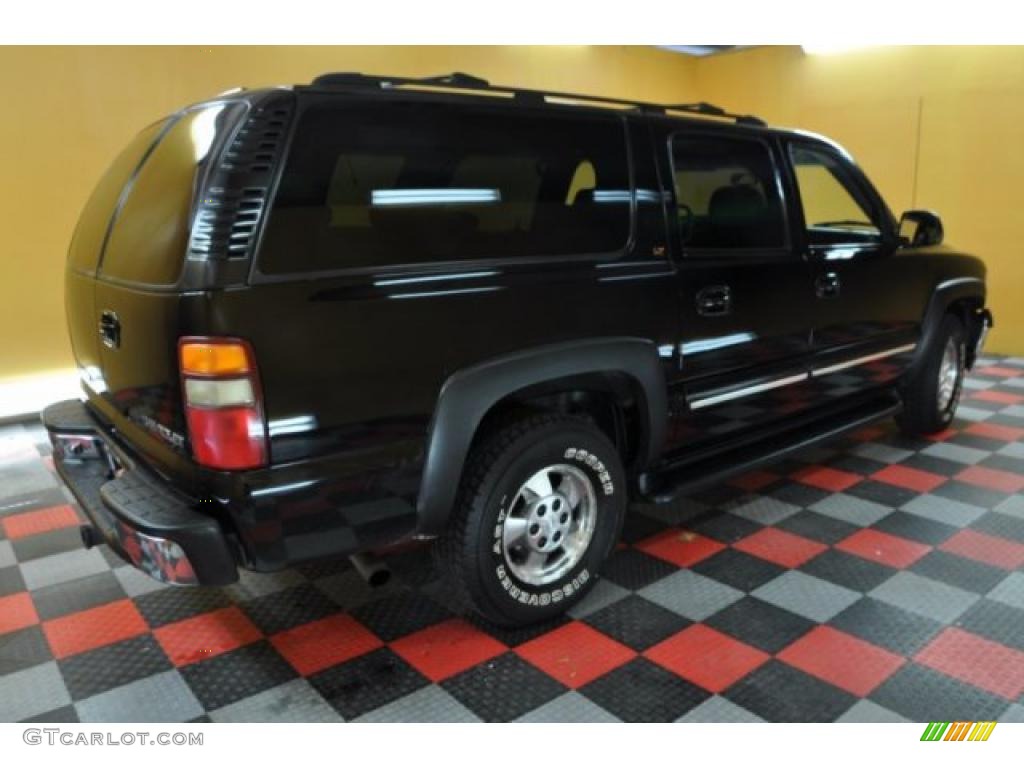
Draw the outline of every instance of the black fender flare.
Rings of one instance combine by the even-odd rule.
[[[931,347],[943,316],[955,302],[964,299],[978,299],[983,308],[986,297],[986,286],[983,278],[970,276],[966,276],[942,281],[936,285],[929,299],[921,324],[921,332],[914,357],[907,372],[908,378],[913,377],[924,363],[928,351]],[[973,333],[972,329],[968,328],[968,333]]]
[[[475,433],[488,410],[506,396],[530,386],[574,375],[611,372],[625,374],[639,385],[646,422],[642,461],[650,462],[659,455],[665,439],[668,420],[667,382],[656,346],[651,340],[627,337],[611,337],[545,345],[488,360],[452,374],[441,388],[428,433],[423,472],[417,503],[418,533],[431,536],[442,531],[453,506],[465,462]]]

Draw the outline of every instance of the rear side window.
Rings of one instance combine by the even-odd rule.
[[[540,114],[514,110],[418,103],[364,104],[314,105],[301,117],[264,237],[259,266],[263,273],[278,274],[478,259],[605,254],[623,249],[630,233],[630,190],[624,126],[617,117]]]
[[[214,105],[190,111],[176,120],[152,151],[127,190],[127,196],[115,220],[101,265],[102,276],[129,282],[153,285],[168,285],[176,282],[183,264],[189,235],[190,216],[196,185],[197,167],[202,163],[225,119],[223,105]]]
[[[97,265],[105,236],[123,188],[165,125],[165,120],[149,126],[140,132],[118,155],[96,185],[80,215],[69,250],[69,263],[73,268],[91,273]]]
[[[678,135],[671,141],[680,231],[684,246],[693,249],[773,249],[785,246],[786,238],[784,214],[773,161],[768,146],[755,139]]]

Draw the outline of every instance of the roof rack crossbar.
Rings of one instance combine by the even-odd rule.
[[[756,116],[731,113],[718,106],[705,102],[668,105],[608,97],[492,85],[485,79],[461,72],[421,78],[399,77],[344,72],[319,75],[311,83],[318,86],[393,88],[405,86],[437,87],[456,90],[487,91],[510,95],[521,101],[543,101],[549,99],[632,108],[647,112],[661,114],[672,111],[733,120],[738,124],[765,126],[765,122]]]

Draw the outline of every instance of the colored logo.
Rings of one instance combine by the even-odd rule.
[[[995,721],[967,722],[930,722],[921,737],[920,741],[987,741],[997,723]]]

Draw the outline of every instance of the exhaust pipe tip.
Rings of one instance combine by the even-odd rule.
[[[89,549],[103,542],[100,536],[98,531],[91,525],[87,524],[80,525],[80,534],[83,545],[85,549]]]
[[[383,560],[367,553],[360,553],[349,557],[355,569],[368,585],[374,588],[382,587],[391,580],[391,570]]]

